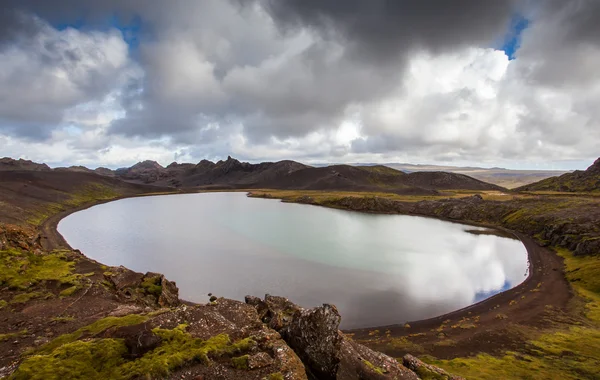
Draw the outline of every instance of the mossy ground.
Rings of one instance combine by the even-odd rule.
[[[126,359],[127,349],[122,339],[109,338],[85,340],[76,340],[85,332],[92,334],[112,326],[138,323],[144,317],[139,315],[137,320],[130,316],[120,318],[105,318],[65,338],[61,337],[52,342],[42,350],[25,357],[18,369],[10,378],[15,380],[28,379],[72,379],[76,378],[107,379],[160,378],[185,365],[192,363],[210,364],[210,360],[246,352],[255,344],[249,337],[233,343],[227,334],[216,335],[207,340],[195,338],[185,331],[186,325],[181,325],[171,330],[156,328],[151,330],[163,339],[157,348],[134,360]],[[247,356],[239,356],[233,359],[241,366],[242,358],[247,362]]]
[[[84,186],[75,192],[63,194],[63,199],[57,202],[47,203],[42,207],[38,209],[28,218],[27,222],[35,226],[41,225],[45,220],[51,216],[71,208],[78,207],[90,203],[102,200],[108,200],[117,198],[122,194],[110,187],[97,183],[91,183]]]
[[[519,352],[507,352],[502,356],[494,356],[483,354],[472,357],[447,360],[439,360],[429,357],[422,358],[429,363],[436,365],[452,373],[471,379],[600,379],[600,258],[596,256],[575,257],[566,249],[557,249],[558,253],[564,258],[566,275],[575,291],[584,299],[583,315],[579,326],[563,324],[546,331],[527,330],[522,331],[529,336],[528,345]]]
[[[63,285],[75,286],[81,283],[81,275],[73,273],[75,262],[67,257],[65,253],[58,251],[41,255],[14,249],[0,251],[0,286],[7,287],[12,290],[26,290],[44,281],[56,281]]]

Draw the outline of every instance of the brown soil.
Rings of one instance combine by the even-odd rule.
[[[513,326],[522,325],[538,328],[548,327],[556,318],[565,318],[569,302],[573,296],[571,288],[563,273],[563,260],[552,251],[537,244],[530,238],[522,234],[517,234],[527,249],[530,265],[529,276],[522,284],[468,307],[440,316],[425,320],[410,322],[406,325],[386,326],[346,331],[354,335],[354,339],[370,347],[394,357],[399,357],[409,352],[408,348],[415,349],[414,343],[421,352],[440,358],[454,358],[483,352],[492,353],[499,353],[523,346],[525,340]],[[394,344],[394,338],[405,337],[409,344]],[[443,344],[444,340],[453,344]],[[380,333],[372,333],[377,329]]]

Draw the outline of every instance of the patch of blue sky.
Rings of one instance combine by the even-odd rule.
[[[520,46],[522,32],[529,26],[530,21],[523,16],[519,14],[515,14],[512,18],[507,32],[504,37],[499,49],[504,51],[511,61],[516,58],[516,52],[517,52]]]
[[[92,22],[84,17],[79,17],[68,20],[63,20],[59,22],[54,22],[50,24],[58,30],[64,30],[68,28],[71,28],[79,30],[99,30],[104,31],[113,28],[117,29],[122,33],[124,41],[128,44],[131,52],[137,51],[140,43],[140,37],[143,27],[142,19],[136,15],[128,17],[121,16],[115,13],[99,21],[95,19]]]

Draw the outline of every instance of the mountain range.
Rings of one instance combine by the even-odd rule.
[[[259,189],[355,191],[390,192],[399,194],[434,195],[444,190],[505,191],[503,187],[463,174],[470,171],[476,173],[486,170],[506,171],[506,169],[457,168],[462,172],[440,171],[425,171],[436,167],[402,164],[409,167],[403,171],[384,165],[336,165],[315,167],[288,160],[255,164],[240,161],[231,157],[215,162],[203,160],[196,164],[174,162],[165,167],[154,161],[141,161],[130,167],[113,170],[101,167],[93,170],[82,166],[61,167],[52,169],[47,165],[21,159],[5,158],[0,159],[0,171],[70,172],[89,173],[121,180],[126,182],[184,189]],[[600,186],[600,159],[585,171],[577,171],[546,179],[517,188],[516,191],[575,191],[586,192],[597,191]]]

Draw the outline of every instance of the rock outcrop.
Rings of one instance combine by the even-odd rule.
[[[149,272],[145,274],[135,272],[121,266],[122,267],[116,267],[104,273],[104,277],[115,289],[117,295],[121,297],[126,301],[132,301],[150,306],[172,307],[180,304],[178,289],[175,282],[168,281],[163,274]]]
[[[335,306],[326,304],[320,307],[309,309],[304,309],[294,304],[284,297],[266,295],[264,300],[253,296],[246,296],[246,303],[253,306],[256,310],[263,323],[277,331],[285,341],[296,353],[305,365],[309,379],[361,380],[380,379],[420,379],[417,375],[389,356],[376,352],[349,339],[338,329],[342,318]]]

